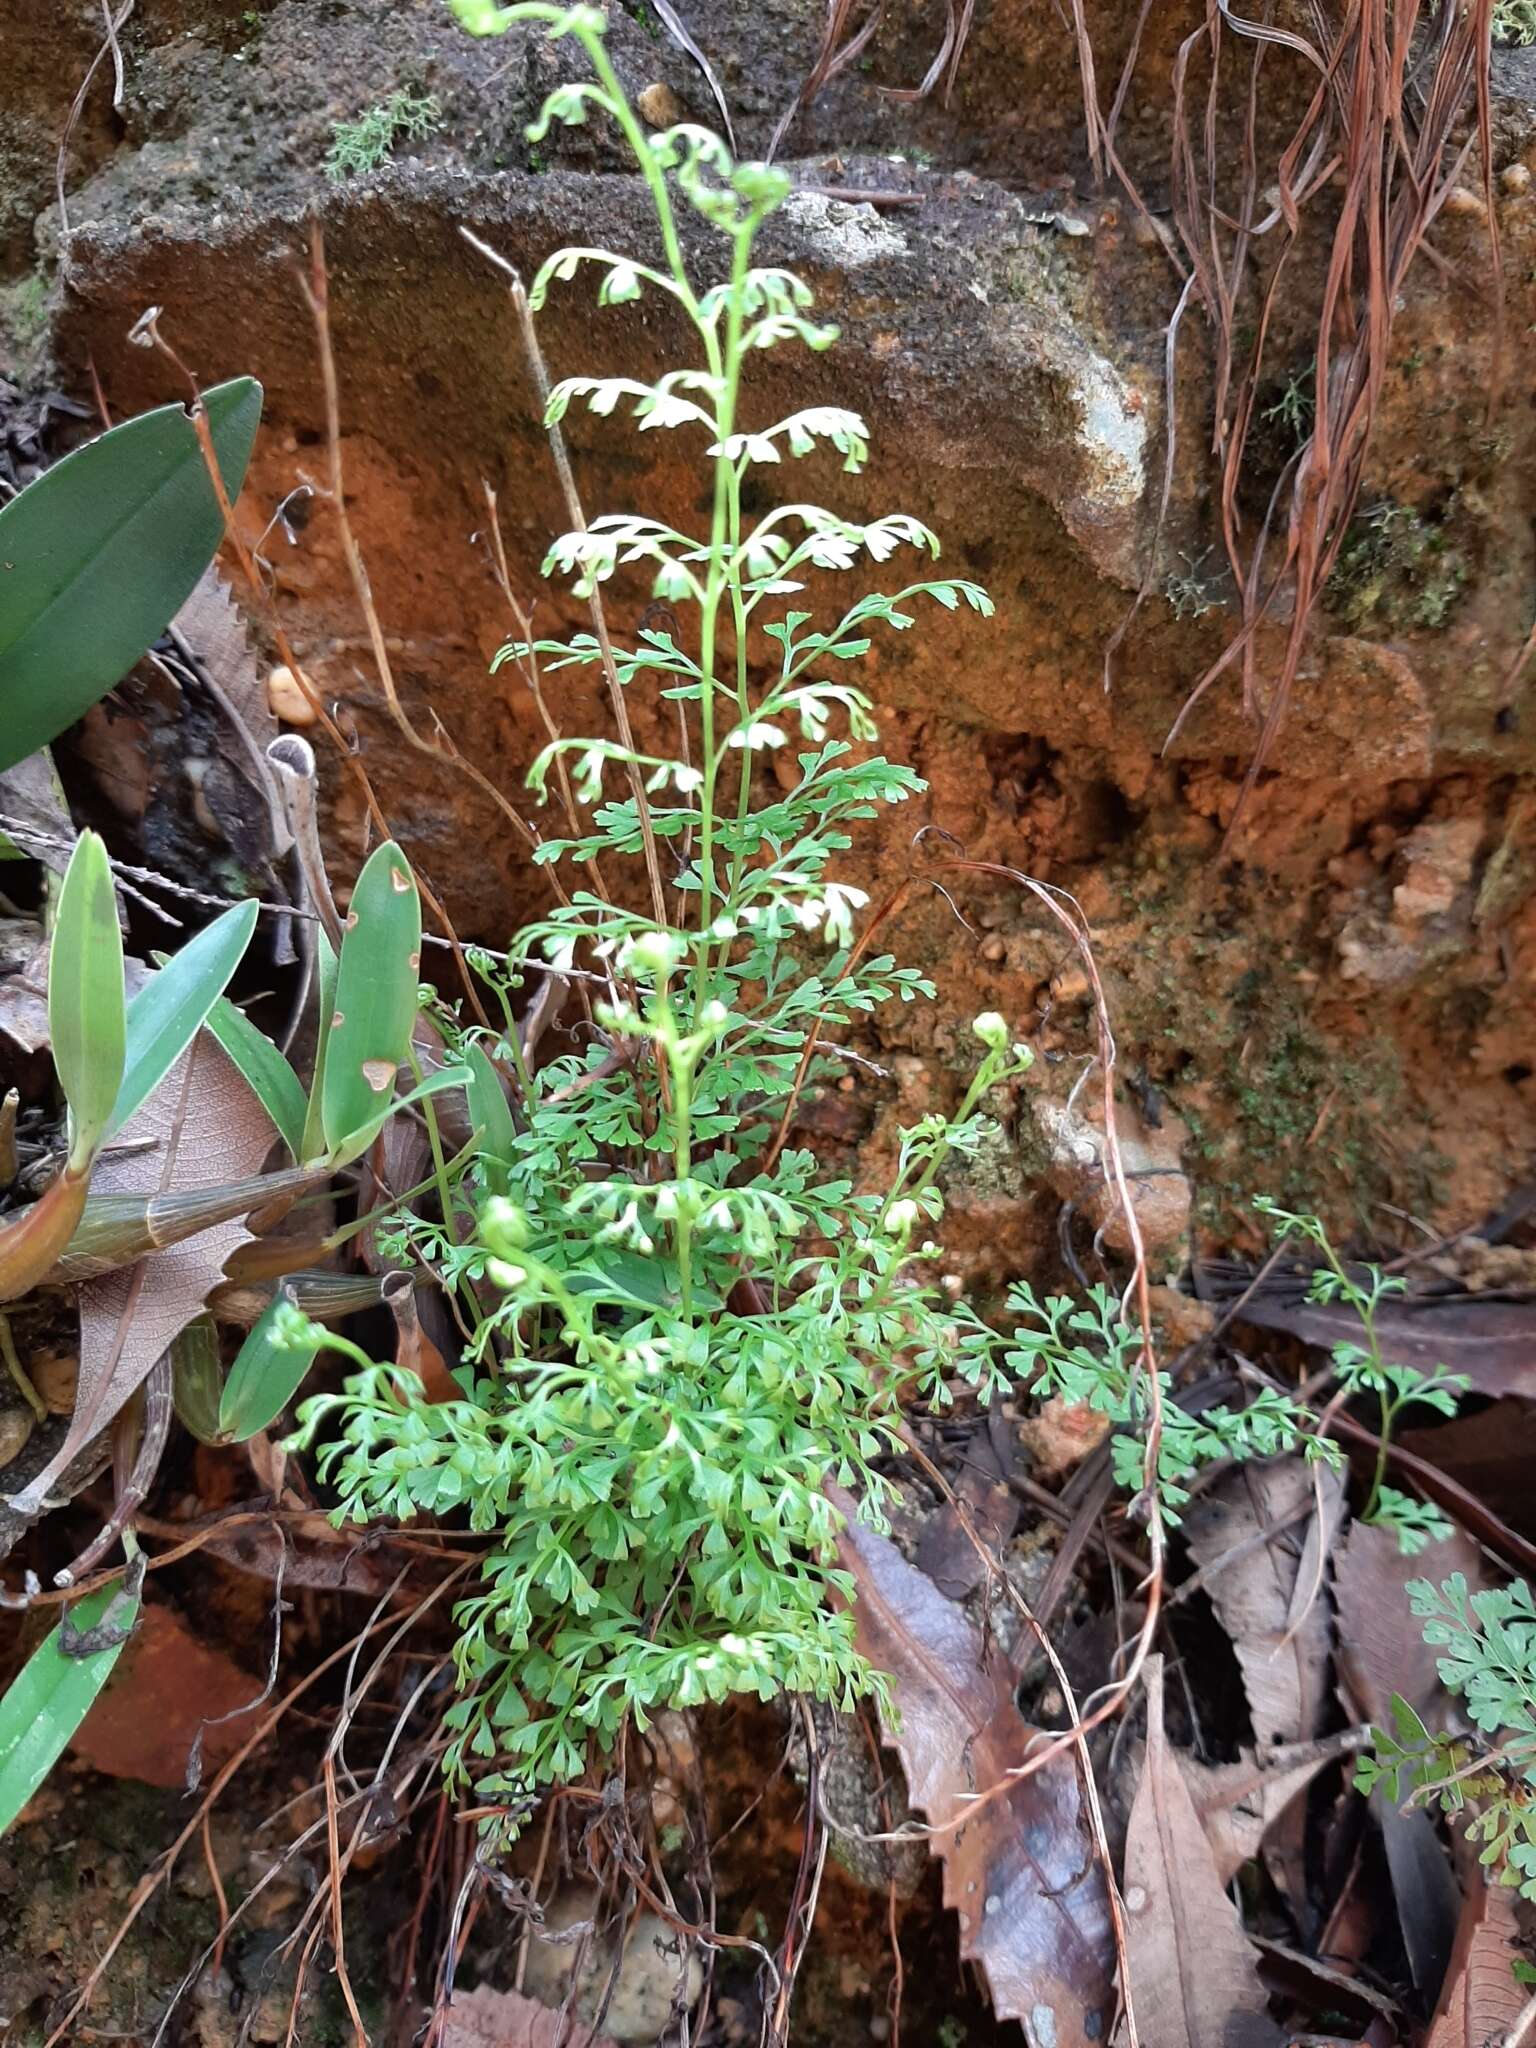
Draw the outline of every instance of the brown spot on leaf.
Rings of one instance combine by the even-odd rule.
[[[383,1093],[391,1086],[396,1070],[392,1062],[382,1059],[371,1059],[363,1062],[361,1071],[371,1090],[379,1094]]]

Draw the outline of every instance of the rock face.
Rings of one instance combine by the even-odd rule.
[[[790,127],[782,150],[803,185],[765,237],[765,258],[799,268],[845,336],[829,356],[764,358],[761,413],[834,398],[869,418],[874,457],[861,478],[815,475],[814,490],[854,516],[901,508],[936,528],[951,568],[986,583],[999,605],[990,627],[943,617],[878,646],[863,681],[884,709],[885,746],[929,776],[930,794],[865,861],[901,873],[916,824],[938,824],[979,856],[1072,888],[1089,912],[1126,1069],[1182,1118],[1197,1219],[1231,1232],[1245,1196],[1264,1189],[1356,1218],[1374,1201],[1461,1225],[1499,1197],[1536,1141],[1536,1090],[1522,1015],[1536,981],[1536,841],[1529,802],[1536,665],[1507,680],[1531,620],[1536,449],[1528,390],[1515,379],[1490,417],[1495,339],[1486,299],[1453,279],[1486,273],[1489,225],[1466,210],[1436,225],[1442,263],[1414,271],[1398,312],[1365,502],[1311,641],[1290,714],[1230,863],[1217,858],[1259,724],[1235,673],[1214,684],[1168,749],[1174,718],[1234,626],[1207,460],[1209,387],[1194,329],[1179,368],[1179,435],[1164,515],[1166,329],[1179,287],[1155,234],[1088,175],[1074,52],[1043,9],[998,0],[963,54],[949,103],[882,96],[923,76],[942,9],[912,9]],[[266,428],[239,517],[262,552],[297,660],[354,732],[379,800],[466,936],[494,941],[543,898],[520,841],[464,780],[407,752],[387,719],[328,506],[289,495],[326,477],[315,341],[296,277],[316,215],[329,259],[347,495],[408,711],[440,718],[475,764],[511,793],[544,735],[515,681],[486,672],[509,621],[486,560],[487,486],[495,493],[515,588],[532,597],[546,540],[565,524],[500,277],[459,235],[467,226],[527,272],[568,239],[643,250],[651,237],[642,197],[607,138],[578,129],[531,148],[525,122],[576,55],[526,35],[475,43],[433,4],[298,0],[243,11],[206,0],[144,0],[123,32],[120,106],[107,50],[64,152],[69,230],[50,337],[60,379],[125,413],[181,394],[168,362],[126,339],[145,308],[202,382],[248,370],[267,386]],[[958,1072],[970,1013],[996,1007],[1075,1072],[1092,1024],[1056,938],[1012,891],[988,882],[967,898],[968,932],[937,897],[916,904],[901,933],[905,953],[942,972],[942,1007],[892,1019],[889,1048]],[[17,139],[0,167],[0,246],[12,266],[12,327],[32,252],[57,256],[56,142],[100,34],[84,3],[41,26],[31,0],[0,0],[0,42],[16,51]],[[748,149],[761,151],[812,64],[824,11],[810,0],[766,10],[726,0],[690,12]],[[589,507],[693,518],[698,484],[677,438],[586,418],[570,426]],[[650,300],[598,314],[577,286],[556,288],[542,331],[553,370],[651,376],[680,344]],[[1496,134],[1508,335],[1527,332],[1536,239],[1522,75],[1509,52]],[[1168,65],[1202,8],[1156,9],[1123,123],[1124,161],[1158,209],[1166,197]],[[345,185],[323,175],[334,131],[400,92],[437,103],[433,132]],[[631,91],[713,121],[709,88],[681,50],[614,8],[613,49]],[[329,760],[331,844],[345,873],[365,826],[353,783]],[[1299,265],[1275,359],[1305,359],[1310,285]],[[1137,9],[1112,9],[1099,74],[1114,80]],[[1255,672],[1262,700],[1286,630],[1279,615],[1260,634]],[[632,629],[648,593],[617,583],[614,620]],[[1277,74],[1265,117],[1282,127],[1299,85]],[[1147,594],[1105,677],[1105,650],[1145,578]],[[540,595],[541,630],[577,623],[567,598]],[[588,714],[577,694],[558,707],[568,732]]]

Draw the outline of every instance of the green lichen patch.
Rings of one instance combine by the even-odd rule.
[[[1453,536],[1455,500],[1440,519],[1393,500],[1383,500],[1364,509],[1351,524],[1323,596],[1327,608],[1354,632],[1367,628],[1436,630],[1444,625],[1468,584],[1472,566]]]

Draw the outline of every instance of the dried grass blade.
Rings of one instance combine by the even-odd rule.
[[[734,130],[722,85],[708,58],[670,0],[650,0],[655,12],[673,38],[698,67],[706,81],[720,113],[726,137],[733,155],[737,153]]]

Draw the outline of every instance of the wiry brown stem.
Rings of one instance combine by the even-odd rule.
[[[547,413],[550,384],[526,291],[517,268],[464,226],[460,235],[507,276],[521,339],[542,417]],[[620,744],[631,756],[637,751],[623,687],[619,679],[603,602],[594,578],[588,603]],[[648,800],[638,767],[630,760],[627,773],[637,810],[654,917],[658,925],[667,925],[665,895]],[[561,429],[555,422],[546,422],[548,439],[572,531],[584,534],[589,530]]]

